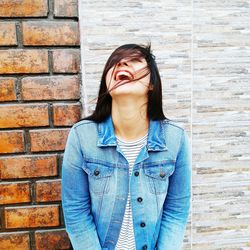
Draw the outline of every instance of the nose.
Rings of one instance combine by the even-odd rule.
[[[124,66],[129,66],[129,62],[127,60],[123,59],[121,59],[117,64],[117,66],[121,66],[126,65]]]

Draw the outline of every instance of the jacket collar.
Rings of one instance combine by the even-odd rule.
[[[148,141],[147,146],[148,150],[155,151],[159,151],[168,150],[167,146],[166,145],[165,133],[164,133],[162,121],[154,121],[150,119],[148,135]],[[109,115],[109,117],[100,123],[98,123],[98,135],[97,146],[101,147],[112,146],[117,146],[117,144],[116,137],[114,132],[114,128],[111,115]]]

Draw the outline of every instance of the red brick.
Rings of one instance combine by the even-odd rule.
[[[30,186],[29,182],[7,183],[2,183],[4,182],[0,183],[0,204],[9,204],[26,202],[30,202]]]
[[[4,212],[5,216],[5,226],[7,229],[16,228],[25,228],[42,227],[46,227],[59,226],[59,206],[57,205],[50,205],[46,206],[37,206],[15,207],[11,207],[5,208]]]
[[[45,45],[47,46],[52,45],[56,46],[61,45],[79,45],[79,34],[78,23],[70,21],[65,22],[59,21],[32,21],[28,22],[23,22],[23,41],[24,45],[33,45],[38,46]]]
[[[57,167],[57,160],[56,155],[51,155],[47,156],[43,155],[33,155],[31,156],[24,156],[6,157],[0,158],[0,174],[1,174],[0,178],[4,179],[15,178],[17,179],[22,178],[43,177],[46,176],[55,176],[58,174]]]
[[[34,130],[30,131],[31,146],[31,150],[32,152],[43,151],[49,151],[64,150],[67,138],[69,131],[69,129],[46,129],[41,130]]]
[[[29,240],[29,233],[27,232],[16,232],[12,233],[1,233],[0,236],[0,249],[3,250],[28,250],[30,249]]]
[[[72,99],[80,99],[80,89],[79,78],[76,76],[51,76],[49,77],[27,77],[22,80],[22,92],[21,90],[23,100],[51,100]]]
[[[0,81],[0,102],[7,101],[11,101],[16,100],[15,89],[15,82],[14,78],[1,78]]]
[[[46,181],[37,181],[36,184],[36,200],[39,202],[56,201],[60,201],[61,199],[61,181],[59,180],[50,180]]]
[[[26,17],[30,16],[34,17],[39,16],[47,16],[48,9],[47,4],[47,0],[1,0],[0,3],[0,17]]]
[[[15,45],[17,44],[16,33],[16,26],[14,22],[4,22],[0,23],[0,46],[5,46],[5,45],[9,46],[11,45]]]
[[[79,104],[58,104],[58,103],[53,105],[53,115],[54,125],[57,126],[70,126],[79,121],[81,113],[80,106]]]
[[[0,128],[6,128],[25,127],[44,126],[48,126],[49,124],[48,109],[48,105],[46,104],[8,104],[0,106]]]
[[[35,234],[36,248],[36,250],[45,250],[66,249],[70,249],[70,242],[67,234],[65,230],[64,230],[58,229],[60,230],[50,230],[44,231],[46,230],[41,231],[37,231]]]
[[[0,74],[9,74],[30,73],[47,73],[48,71],[48,52],[44,50],[33,50],[14,49],[10,50],[0,50]]]
[[[23,152],[25,151],[24,142],[23,131],[15,130],[17,131],[11,130],[13,131],[0,131],[0,153],[14,153]]]
[[[54,0],[54,15],[60,17],[77,17],[78,15],[78,4],[77,0]]]
[[[53,72],[60,73],[78,73],[80,70],[80,50],[70,49],[65,49],[61,50],[55,50],[52,52],[53,60]]]

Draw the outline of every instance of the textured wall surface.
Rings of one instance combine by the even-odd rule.
[[[166,0],[149,1],[95,1],[79,0],[82,66],[82,100],[84,111],[83,116],[91,112],[94,107],[103,67],[109,55],[117,46],[127,43],[146,43],[150,40],[161,73],[163,85],[165,114],[170,118],[178,122],[187,129],[191,138],[193,157],[193,175],[192,179],[193,187],[192,207],[184,241],[183,249],[240,250],[250,249],[250,199],[249,195],[250,185],[250,156],[249,140],[250,120],[249,116],[250,86],[249,64],[250,60],[250,1],[186,1]]]
[[[63,152],[69,129],[80,117],[81,106],[79,102],[80,94],[80,80],[79,73],[80,65],[79,32],[78,26],[77,1],[56,0],[52,1],[42,0],[0,0],[0,7],[0,250],[47,250],[70,249],[70,244],[64,226],[60,201],[61,197],[61,167]]]
[[[192,249],[250,249],[250,156],[250,132],[250,73],[250,1],[195,1],[193,7],[193,70],[192,127],[193,149],[193,165],[194,169],[193,184]]]

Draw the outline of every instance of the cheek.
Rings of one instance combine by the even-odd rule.
[[[147,75],[140,80],[141,81],[146,85],[148,86],[150,83],[151,78],[150,80],[150,74],[149,74]]]
[[[108,89],[108,87],[112,82],[112,69],[110,69],[107,73],[105,78],[107,87]]]
[[[105,79],[106,80],[106,84],[107,88],[109,87],[110,83],[110,74],[108,72]]]

